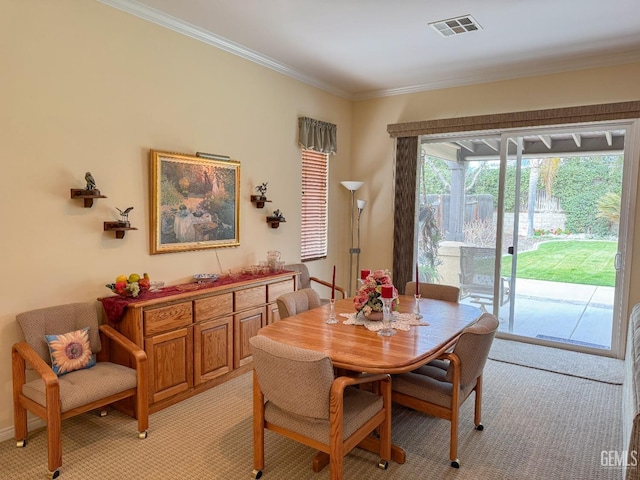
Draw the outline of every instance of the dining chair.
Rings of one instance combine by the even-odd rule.
[[[342,480],[344,456],[377,429],[380,459],[378,468],[386,469],[391,456],[391,387],[389,374],[358,374],[336,377],[331,359],[322,353],[284,344],[258,334],[249,340],[254,360],[253,406],[254,462],[253,478],[261,478],[265,466],[264,451],[264,430],[271,430],[329,455],[330,480]],[[372,384],[372,389],[361,389],[354,386]]]
[[[437,359],[413,371],[393,376],[392,387],[392,398],[394,403],[431,415],[451,421],[450,436],[450,459],[452,467],[459,468],[460,464],[457,454],[458,424],[459,408],[475,390],[475,406],[474,421],[476,430],[480,431],[484,428],[481,421],[482,383],[483,370],[498,326],[498,319],[493,314],[483,313],[476,323],[464,329],[452,351],[442,355]]]
[[[299,263],[284,265],[285,270],[300,272],[299,281],[296,287],[298,289],[313,288],[313,284],[317,284],[326,287],[330,290],[332,287],[332,283],[320,279],[316,277],[311,276],[305,263]],[[342,298],[346,298],[346,293],[345,289],[339,286],[335,286],[335,290],[341,294]],[[321,297],[321,303],[325,304],[329,302],[330,299]]]
[[[322,306],[321,300],[317,292],[311,288],[304,288],[293,292],[289,292],[278,297],[276,301],[279,313],[279,319],[283,319],[301,312]]]
[[[460,289],[456,286],[440,284],[426,283],[421,282],[419,286],[420,297],[459,303]],[[416,289],[416,281],[410,281],[406,283],[405,290],[405,295],[411,295],[415,293]]]
[[[147,358],[144,351],[109,325],[99,325],[96,308],[89,303],[73,303],[34,310],[18,314],[16,318],[23,340],[12,346],[12,362],[14,425],[15,438],[19,448],[26,446],[28,433],[27,410],[45,420],[47,427],[48,467],[51,478],[58,478],[62,463],[61,420],[95,409],[101,409],[100,416],[107,415],[104,406],[130,397],[134,400],[131,408],[137,419],[139,438],[146,438],[148,425],[148,397]],[[96,361],[96,355],[109,343],[115,348],[121,348],[129,354],[133,368],[105,361]],[[26,369],[35,371],[37,378],[27,381]]]

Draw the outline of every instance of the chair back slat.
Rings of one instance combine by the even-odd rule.
[[[284,344],[260,335],[249,338],[250,344],[259,385],[267,400],[284,410],[306,417],[311,417],[325,420],[329,420],[329,405],[331,387],[335,377],[332,363],[329,357],[321,353]]]

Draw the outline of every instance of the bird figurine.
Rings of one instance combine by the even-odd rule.
[[[121,217],[121,222],[127,224],[129,223],[128,218],[129,213],[133,210],[134,207],[129,207],[124,210],[124,211],[117,207],[115,208],[119,211],[122,218]]]
[[[86,190],[94,190],[96,187],[96,183],[93,176],[92,176],[91,172],[86,172],[85,176],[86,184]]]

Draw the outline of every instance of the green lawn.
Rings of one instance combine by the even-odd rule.
[[[536,250],[518,254],[517,277],[520,278],[600,286],[614,286],[615,277],[614,258],[617,251],[617,243],[612,241],[568,241],[552,241],[539,244]],[[503,274],[510,275],[510,262],[506,262]]]

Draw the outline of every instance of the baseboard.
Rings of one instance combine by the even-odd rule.
[[[0,441],[10,440],[14,438],[14,429],[13,425],[11,426],[0,430]],[[35,418],[28,421],[28,432],[46,426],[46,424],[41,418]]]

